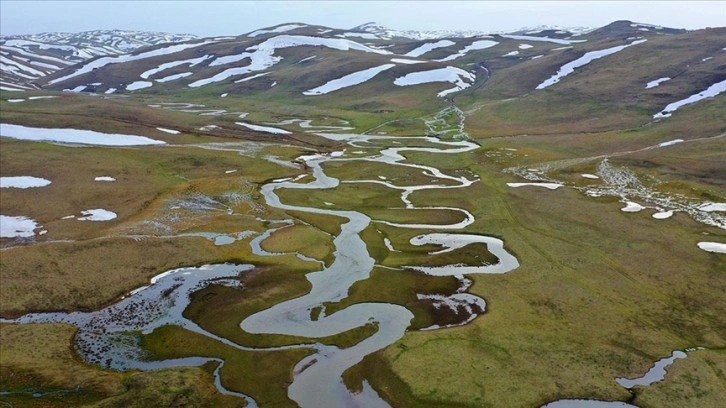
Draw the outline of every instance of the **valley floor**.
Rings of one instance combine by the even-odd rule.
[[[489,135],[496,130],[481,124],[477,115],[488,106],[444,107],[417,116],[408,111],[399,116],[308,107],[305,116],[291,116],[287,107],[268,105],[264,110],[233,98],[170,102],[158,96],[101,97],[36,93],[65,99],[59,107],[52,98],[12,103],[2,94],[0,154],[2,183],[0,257],[0,401],[13,406],[332,406],[540,407],[558,400],[618,401],[638,407],[720,407],[726,404],[726,287],[724,157],[724,130],[714,115],[724,100],[687,121],[678,117],[634,129],[576,132]],[[95,130],[92,140],[30,141],[8,125]],[[121,147],[104,144],[118,134],[144,137]],[[685,132],[692,120],[699,120],[699,132]],[[58,136],[58,131],[37,136],[44,140]]]

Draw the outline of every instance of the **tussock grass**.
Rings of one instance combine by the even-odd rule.
[[[129,372],[125,373],[95,368],[80,362],[73,352],[70,344],[76,329],[65,324],[36,324],[24,325],[2,324],[0,328],[0,338],[2,345],[0,356],[0,385],[4,391],[25,393],[0,396],[0,403],[18,407],[56,407],[79,406],[108,407],[139,407],[161,404],[167,406],[201,406],[242,407],[244,402],[237,398],[220,394],[216,391],[211,373],[214,367],[168,369],[151,372]],[[44,393],[39,397],[30,396],[35,390]]]
[[[321,260],[326,259],[330,260],[331,255],[334,248],[332,243],[333,237],[311,226],[303,225],[294,225],[294,226],[281,229],[274,233],[261,244],[262,248],[268,252],[279,253],[299,253],[309,257]]]
[[[78,242],[45,244],[4,249],[0,261],[3,283],[0,287],[2,302],[0,314],[5,317],[15,316],[32,311],[50,311],[95,310],[136,288],[147,284],[150,278],[159,273],[184,265],[196,265],[219,261],[219,256],[214,251],[214,244],[202,238],[159,239],[153,238],[138,240],[127,238],[110,238]]]

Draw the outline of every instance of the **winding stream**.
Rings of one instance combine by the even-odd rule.
[[[96,312],[52,313],[29,314],[8,322],[22,323],[63,322],[79,326],[75,347],[85,361],[116,369],[155,369],[177,366],[198,366],[211,361],[219,362],[214,381],[221,392],[240,396],[254,407],[256,403],[251,397],[224,389],[218,371],[224,363],[222,359],[194,357],[148,362],[133,331],[149,333],[161,326],[171,324],[199,333],[239,350],[268,350],[296,348],[314,349],[314,353],[295,364],[288,396],[302,407],[345,406],[385,407],[389,406],[366,381],[361,391],[353,394],[343,383],[342,374],[368,355],[390,345],[403,337],[414,316],[412,312],[400,305],[384,303],[357,303],[327,316],[323,304],[339,302],[347,297],[352,284],[369,278],[376,264],[360,234],[373,222],[384,223],[395,227],[440,230],[462,229],[474,222],[474,216],[467,209],[434,206],[417,207],[408,199],[412,193],[419,190],[465,188],[478,181],[478,177],[451,176],[434,167],[404,162],[405,158],[401,153],[407,151],[440,154],[458,154],[476,149],[479,145],[466,141],[445,142],[433,137],[405,138],[406,141],[420,140],[441,147],[374,147],[370,142],[401,143],[389,136],[350,135],[319,133],[323,137],[346,142],[349,146],[374,152],[368,155],[349,157],[343,152],[303,156],[299,158],[312,170],[313,182],[303,183],[296,180],[277,180],[261,186],[267,205],[280,209],[326,215],[346,219],[334,241],[334,261],[327,267],[321,262],[321,270],[305,275],[312,287],[309,293],[273,306],[243,319],[239,328],[250,333],[290,335],[315,339],[335,335],[373,323],[378,329],[373,335],[348,348],[315,344],[259,349],[249,348],[209,332],[181,315],[189,303],[191,293],[212,284],[239,285],[238,275],[252,269],[252,265],[210,265],[198,268],[182,268],[169,271],[154,278],[149,286],[137,289],[119,302]],[[431,209],[457,211],[463,214],[463,220],[452,224],[400,223],[372,219],[361,212],[299,206],[282,202],[276,192],[280,189],[318,190],[336,188],[342,181],[325,174],[322,164],[334,161],[366,161],[406,167],[447,183],[401,186],[386,180],[352,180],[343,182],[376,183],[401,191],[401,199],[406,209]],[[433,295],[417,295],[439,307],[448,307],[468,313],[462,324],[466,324],[484,311],[486,303],[479,297],[465,292],[470,283],[463,275],[473,273],[505,273],[518,267],[517,259],[505,250],[501,240],[473,234],[431,233],[413,237],[413,245],[437,244],[444,248],[431,254],[451,251],[472,243],[484,243],[499,260],[497,264],[480,266],[454,265],[427,268],[416,266],[407,267],[430,275],[458,277],[462,284],[460,290],[451,296]],[[283,225],[272,228],[251,241],[254,253],[265,256],[283,255],[264,251],[259,244],[276,231],[290,224],[282,221]],[[312,318],[313,310],[322,310],[316,317]],[[441,328],[433,325],[429,330]]]

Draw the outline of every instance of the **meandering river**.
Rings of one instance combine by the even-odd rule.
[[[312,286],[310,292],[300,297],[280,303],[243,319],[239,328],[250,333],[290,335],[314,339],[338,334],[369,324],[376,324],[377,332],[348,349],[314,343],[277,348],[313,348],[315,352],[297,363],[287,395],[303,407],[344,406],[386,407],[387,403],[365,382],[361,392],[352,393],[341,380],[343,372],[358,363],[366,356],[390,345],[403,337],[413,318],[413,313],[401,305],[382,303],[358,303],[328,315],[324,308],[324,304],[343,300],[354,283],[368,279],[376,263],[360,234],[374,221],[362,212],[300,206],[282,202],[276,191],[283,189],[319,190],[336,188],[341,181],[326,174],[322,165],[327,162],[344,161],[374,162],[406,167],[446,182],[411,186],[400,186],[386,180],[347,180],[343,182],[376,183],[401,191],[401,200],[407,209],[437,209],[462,212],[464,220],[451,224],[403,223],[375,220],[395,227],[453,231],[462,229],[474,222],[474,216],[467,209],[435,206],[416,207],[409,198],[413,192],[429,189],[463,189],[478,181],[477,177],[451,176],[432,166],[406,163],[403,153],[407,151],[437,154],[462,154],[479,146],[467,141],[446,142],[433,137],[405,138],[406,143],[418,140],[440,147],[380,147],[389,144],[399,144],[404,140],[388,136],[319,134],[345,143],[370,154],[348,157],[345,151],[299,157],[312,171],[313,181],[307,182],[284,180],[274,181],[260,187],[268,206],[281,209],[340,217],[346,220],[334,240],[334,260],[327,268],[321,261],[321,270],[305,275]],[[245,398],[251,406],[257,405],[252,398],[226,389],[220,384],[219,369],[225,361],[219,359],[195,357],[161,361],[147,361],[132,331],[150,332],[164,325],[177,325],[204,335],[241,350],[261,350],[243,346],[205,330],[181,315],[189,303],[191,293],[211,284],[238,285],[237,277],[254,266],[222,264],[193,268],[181,268],[166,272],[152,279],[151,284],[134,291],[118,303],[92,313],[41,313],[29,314],[8,322],[24,323],[59,322],[74,324],[79,327],[75,348],[86,361],[115,369],[154,369],[176,366],[198,366],[214,360],[219,363],[216,373],[216,383],[220,391]],[[497,264],[480,266],[462,264],[426,268],[413,265],[408,267],[430,275],[458,277],[463,284],[459,292],[450,296],[419,295],[419,299],[427,299],[442,305],[462,305],[469,315],[462,324],[468,323],[485,309],[485,300],[465,292],[469,285],[463,274],[482,273],[505,273],[518,267],[517,259],[507,252],[501,240],[481,235],[437,232],[415,236],[410,243],[415,245],[436,244],[445,248],[437,253],[451,251],[471,243],[484,243],[499,260]],[[253,251],[260,255],[277,256],[262,250],[259,243],[280,227],[276,227],[252,240]],[[313,310],[323,310],[315,318],[311,317]]]

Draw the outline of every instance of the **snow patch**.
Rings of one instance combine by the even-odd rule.
[[[693,95],[692,95],[687,98],[672,103],[668,105],[661,111],[652,117],[655,119],[670,117],[672,113],[681,107],[690,104],[695,103],[707,98],[714,97],[723,92],[726,91],[726,80],[710,85],[706,90]]]
[[[16,188],[25,189],[30,188],[43,187],[51,184],[51,181],[43,178],[34,177],[30,176],[15,176],[11,177],[0,177],[0,188]]]
[[[36,128],[10,124],[0,124],[0,136],[23,140],[42,141],[50,141],[68,143],[73,143],[108,146],[119,146],[152,145],[165,144],[165,142],[148,138],[147,137],[121,134],[110,134],[87,130],[52,128]]]
[[[661,147],[665,147],[680,143],[685,141],[682,139],[675,139],[675,140],[664,142],[659,144],[658,146]]]
[[[537,90],[543,89],[559,82],[563,78],[573,73],[575,69],[588,64],[594,60],[616,53],[628,47],[648,41],[646,39],[634,41],[629,44],[609,48],[601,50],[587,52],[581,57],[562,66],[557,73],[537,86]]]
[[[126,90],[130,91],[147,88],[152,86],[153,84],[152,82],[146,81],[136,81],[126,86]]]
[[[412,57],[418,57],[422,55],[427,53],[432,50],[438,48],[448,47],[456,44],[455,42],[448,40],[439,40],[441,41],[430,43],[426,43],[405,54],[405,56]]]
[[[76,218],[81,221],[108,221],[116,218],[117,214],[113,212],[103,209],[93,209],[89,210],[85,210],[81,211],[82,217]]]
[[[182,73],[176,74],[164,77],[156,80],[157,82],[162,83],[171,81],[179,79],[193,75],[193,73],[191,72],[184,72]]]
[[[702,211],[709,212],[726,212],[726,203],[705,203],[698,208]]]
[[[671,79],[670,77],[664,77],[648,82],[646,85],[645,89],[648,89],[653,88],[658,86],[662,83]]]
[[[673,215],[673,211],[671,210],[667,211],[660,211],[653,214],[652,217],[656,219],[665,219],[669,218]]]
[[[258,131],[275,134],[291,134],[292,132],[278,128],[255,125],[243,122],[235,122],[235,124],[245,127],[252,130]]]
[[[392,57],[391,62],[403,64],[416,64],[428,62],[426,61],[414,60],[397,58],[393,58]]]
[[[457,53],[444,58],[436,61],[440,62],[445,62],[460,58],[464,56],[471,51],[484,49],[492,47],[500,43],[490,40],[480,40],[474,42]]]
[[[432,70],[415,72],[407,74],[394,80],[394,84],[400,86],[407,86],[435,82],[449,82],[457,85],[453,88],[440,92],[437,96],[442,97],[450,93],[462,90],[467,88],[472,85],[464,80],[472,82],[475,80],[475,76],[472,74],[459,68],[448,66],[448,67]]]
[[[356,72],[349,74],[337,79],[332,80],[323,85],[313,89],[303,92],[304,95],[321,95],[325,94],[365,82],[371,79],[381,72],[385,71],[395,66],[395,64],[385,64],[379,66]]]
[[[293,30],[298,28],[302,28],[306,27],[305,25],[291,24],[282,25],[269,30],[258,30],[248,34],[248,37],[254,37],[265,34],[272,33],[279,33]]]
[[[627,203],[626,201],[626,207],[621,208],[621,211],[626,212],[638,212],[644,209],[645,209],[645,207],[637,203],[632,202],[628,201]]]
[[[710,242],[700,242],[696,245],[701,249],[708,252],[719,253],[726,253],[726,244],[722,243]]]
[[[156,128],[156,129],[163,132],[171,134],[178,134],[181,132],[176,130],[159,127]]]
[[[100,176],[94,178],[94,181],[113,182],[117,180],[116,179],[112,177],[108,176]]]
[[[32,219],[22,216],[12,216],[0,215],[0,238],[32,237],[35,236],[34,229],[40,228],[39,227],[36,222]]]
[[[95,69],[103,67],[107,65],[137,60],[170,54],[182,51],[186,49],[197,47],[216,42],[213,40],[208,40],[203,42],[190,44],[178,44],[149,51],[134,55],[123,55],[111,57],[103,57],[92,61],[82,66],[74,72],[59,78],[54,79],[47,84],[51,85],[92,71]]]
[[[547,188],[547,189],[554,190],[560,187],[563,187],[563,184],[555,183],[546,183],[542,182],[544,183],[507,183],[508,186],[513,188],[527,186],[531,186]]]
[[[598,179],[600,178],[596,175],[590,174],[585,173],[587,174],[582,174],[580,175],[584,178],[593,179]]]
[[[146,71],[139,75],[143,79],[147,79],[151,76],[155,74],[164,70],[172,68],[180,65],[189,64],[190,67],[193,67],[208,59],[214,57],[211,55],[207,55],[200,57],[191,59],[175,61],[164,63],[155,68]]]
[[[576,40],[558,39],[546,37],[542,37],[521,35],[510,35],[502,34],[501,37],[511,39],[524,41],[545,42],[549,42],[557,44],[568,45],[575,43],[585,42],[587,40]]]

